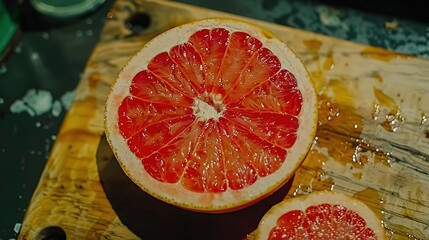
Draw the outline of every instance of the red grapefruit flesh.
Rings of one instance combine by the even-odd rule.
[[[303,64],[287,45],[262,28],[240,21],[225,19],[207,19],[190,23],[168,30],[145,45],[127,64],[121,71],[112,87],[106,103],[105,124],[106,136],[117,159],[128,176],[142,189],[157,198],[174,205],[195,211],[214,212],[230,211],[241,208],[260,200],[286,183],[301,163],[310,148],[316,130],[317,114],[316,97],[307,72]]]
[[[386,235],[381,221],[368,206],[358,200],[339,193],[327,192],[320,192],[289,199],[283,201],[272,207],[265,215],[262,219],[256,232],[256,239],[260,240],[264,239],[275,240],[285,239],[296,240],[314,239],[325,240],[339,239],[350,240],[377,240],[385,239]]]

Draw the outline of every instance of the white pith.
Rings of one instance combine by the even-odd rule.
[[[262,32],[257,27],[238,21],[231,21],[223,19],[209,19],[180,26],[172,29],[160,35],[148,43],[130,60],[117,77],[107,101],[105,124],[107,138],[120,164],[129,177],[144,190],[156,197],[170,203],[186,208],[202,211],[220,211],[256,200],[280,186],[289,179],[301,163],[312,143],[316,126],[317,118],[316,96],[310,82],[308,73],[303,64],[296,56],[288,46],[276,38],[266,36],[266,32]],[[297,133],[298,137],[293,147],[288,150],[287,164],[272,174],[259,179],[250,187],[232,191],[228,190],[222,193],[198,193],[187,190],[179,183],[173,184],[160,182],[151,177],[143,168],[141,162],[129,149],[126,141],[119,132],[117,110],[123,99],[130,94],[129,89],[132,79],[137,73],[143,70],[142,66],[146,66],[153,57],[162,52],[169,51],[172,46],[185,43],[192,34],[201,29],[212,29],[214,28],[223,28],[231,32],[238,31],[244,31],[260,40],[264,46],[272,51],[280,61],[282,68],[287,69],[294,74],[298,81],[298,87],[302,94],[304,104],[301,111],[301,116],[309,116],[300,125]],[[209,104],[199,99],[194,99],[193,111],[199,122],[212,118],[217,120],[222,114],[222,110],[218,111]],[[211,96],[215,103],[219,96]]]
[[[225,106],[222,102],[222,96],[218,94],[210,94],[205,93],[206,96],[210,97],[213,103],[213,105],[210,104],[203,100],[198,98],[194,99],[193,106],[192,104],[193,113],[197,120],[198,121],[203,122],[212,119],[216,121],[218,121],[220,117],[222,117],[225,110]],[[216,106],[219,110],[218,110],[214,107]]]

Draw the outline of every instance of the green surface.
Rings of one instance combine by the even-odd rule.
[[[380,47],[399,52],[429,58],[429,24],[412,20],[418,18],[401,18],[391,15],[376,14],[372,12],[368,12],[353,8],[329,4],[325,1],[293,0],[236,0],[232,1],[192,0],[178,0],[181,2],[207,7],[218,10],[242,15],[293,27],[305,30],[361,43]],[[396,3],[396,8],[404,7],[403,12],[408,11],[411,16],[413,11],[417,11],[412,7],[407,7],[406,2],[399,3],[396,1],[383,1],[388,9],[390,4]],[[387,28],[386,25],[395,25],[396,22],[399,26],[395,29]],[[367,1],[367,5],[371,6],[371,1]],[[409,5],[416,2],[410,1]]]
[[[66,25],[45,26],[30,14],[22,14],[26,27],[12,55],[4,65],[0,66],[0,209],[0,240],[16,238],[19,225],[22,221],[24,214],[43,169],[58,131],[86,62],[97,40],[108,9],[112,1],[108,1],[102,8],[91,14]],[[234,1],[224,0],[181,0],[179,1],[260,19],[362,43],[381,47],[400,52],[429,58],[429,24],[388,16],[374,14],[361,11],[333,6],[321,2],[297,0],[238,0]],[[395,19],[400,25],[395,29],[387,29],[385,23],[394,23]],[[0,36],[3,39],[3,31]]]
[[[78,19],[71,23],[51,27],[47,24],[42,27],[28,24],[35,28],[23,31],[18,43],[5,64],[0,67],[0,203],[0,240],[12,239],[17,237],[16,231],[23,219],[27,207],[44,167],[57,133],[74,94],[75,88],[78,82],[93,48],[98,40],[101,28],[110,4],[106,4],[96,12]],[[36,20],[30,14],[31,18],[26,20],[35,24]]]
[[[5,6],[1,0],[0,2],[0,54],[0,61],[6,53],[7,47],[8,47],[18,28],[18,24],[13,21],[12,20]]]
[[[105,0],[30,0],[33,7],[39,12],[48,16],[63,19],[76,16],[80,16],[88,12],[95,10],[97,7],[105,2]]]

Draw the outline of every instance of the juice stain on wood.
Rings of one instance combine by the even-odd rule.
[[[379,121],[381,126],[388,132],[396,132],[405,121],[405,117],[401,113],[400,109],[398,105],[394,100],[394,99],[387,95],[381,90],[376,88],[373,88],[375,98],[377,99],[378,103],[374,103],[374,107],[372,112],[372,116],[374,120]],[[389,113],[385,114],[382,112],[386,109]]]
[[[322,42],[318,40],[314,39],[308,39],[303,41],[304,44],[309,51],[311,55],[312,56],[311,61],[316,64],[318,70],[310,72],[311,76],[311,80],[314,87],[316,91],[316,93],[320,94],[320,93],[323,89],[328,81],[329,80],[325,78],[323,69],[320,63],[320,56],[319,52],[321,47],[322,47]],[[333,60],[331,55],[331,60],[325,60],[326,64],[327,65],[331,64],[328,62],[332,61],[332,65],[330,66],[333,66]]]
[[[370,207],[380,220],[383,220],[384,216],[384,208],[383,204],[385,200],[382,197],[375,189],[371,188],[367,188],[363,190],[356,193],[352,196],[362,201],[369,207]]]
[[[326,155],[316,150],[310,150],[300,170],[297,171],[295,175],[295,179],[300,179],[294,181],[292,191],[289,192],[289,196],[294,196],[298,195],[311,193],[312,191],[316,191],[331,190],[334,185],[334,180],[331,178],[326,176],[323,170],[323,166],[328,159]]]
[[[383,83],[383,79],[380,73],[379,72],[375,72],[374,71],[373,76],[379,83]]]
[[[391,61],[398,58],[405,59],[410,58],[411,56],[394,52],[385,49],[373,47],[371,46],[366,46],[360,53],[362,56],[382,61],[387,62]]]
[[[90,91],[95,91],[97,88],[98,84],[101,80],[101,74],[98,72],[93,72],[89,75],[89,79],[88,83]]]
[[[303,42],[312,55],[312,59],[317,61],[318,70],[312,72],[313,82],[318,93],[319,108],[318,109],[319,118],[318,128],[312,150],[308,154],[301,167],[296,173],[294,180],[293,187],[287,196],[294,196],[320,190],[332,190],[335,186],[335,180],[331,177],[325,174],[325,164],[330,158],[344,166],[348,164],[357,169],[362,169],[370,162],[377,163],[381,163],[387,167],[391,166],[389,155],[362,138],[363,126],[363,118],[354,105],[355,94],[345,79],[325,79],[324,72],[334,68],[334,61],[332,52],[328,51],[323,59],[319,54],[322,44],[316,40],[307,40]],[[359,181],[362,177],[362,172],[358,171],[352,175]],[[373,194],[369,196],[375,198],[370,201],[377,202],[380,197]],[[378,73],[373,76],[381,83],[382,79]]]
[[[303,40],[304,45],[313,53],[315,53],[314,56],[315,60],[319,59],[319,57],[318,53],[322,45],[322,42],[318,40],[314,39]]]
[[[372,188],[368,187],[361,191],[357,192],[353,195],[353,197],[360,200],[366,204],[375,214],[380,220],[380,224],[384,227],[386,227],[386,223],[384,214],[385,212],[384,206],[385,200],[380,194],[378,191]],[[387,230],[386,234],[386,238],[389,239],[393,239],[393,233],[389,233]]]

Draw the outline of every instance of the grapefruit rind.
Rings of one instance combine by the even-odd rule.
[[[321,191],[319,192],[315,192],[297,197],[289,198],[271,207],[261,219],[255,234],[255,240],[264,240],[269,239],[270,232],[276,225],[277,220],[284,214],[290,211],[295,210],[305,211],[308,207],[326,203],[333,205],[340,205],[345,207],[349,210],[356,212],[365,220],[367,227],[371,228],[379,240],[386,239],[386,233],[383,226],[382,221],[367,205],[359,200],[344,194],[340,193],[325,191]]]
[[[310,76],[303,63],[289,47],[267,30],[239,20],[215,18],[196,21],[173,28],[159,35],[150,41],[128,61],[118,75],[112,86],[106,102],[105,117],[105,133],[110,146],[123,170],[130,179],[143,190],[158,199],[185,209],[203,212],[226,212],[242,208],[260,200],[279,188],[287,182],[301,164],[308,152],[312,144],[317,126],[317,97],[310,80]],[[229,190],[219,193],[197,193],[184,188],[180,183],[167,183],[156,180],[143,169],[140,159],[130,151],[126,141],[119,132],[117,110],[123,100],[131,94],[129,90],[133,77],[147,66],[151,59],[161,52],[168,52],[171,47],[184,43],[192,34],[201,29],[213,29],[215,28],[223,28],[229,31],[243,31],[260,40],[266,48],[270,49],[278,58],[283,69],[287,69],[295,75],[302,95],[303,106],[299,115],[300,123],[295,144],[288,151],[287,159],[279,169],[270,175],[260,178],[252,186],[237,190]]]

